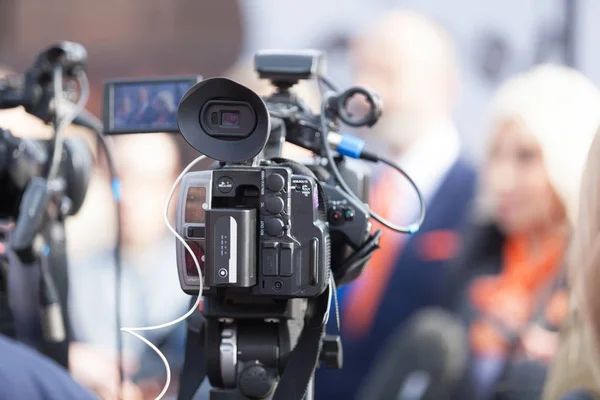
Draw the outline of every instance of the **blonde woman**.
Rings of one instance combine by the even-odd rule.
[[[512,78],[500,88],[492,103],[490,117],[490,144],[483,166],[479,217],[464,245],[463,253],[452,272],[455,284],[450,285],[452,309],[465,319],[471,352],[468,391],[472,393],[461,398],[486,398],[492,394],[498,398],[520,389],[537,399],[541,394],[546,366],[555,354],[558,342],[557,329],[565,318],[568,300],[563,274],[563,256],[574,222],[578,201],[579,183],[586,154],[600,119],[600,94],[591,82],[574,70],[557,66],[540,66]],[[521,384],[514,381],[525,376],[527,383]]]
[[[549,375],[544,394],[544,400],[555,400],[574,390],[581,390],[600,398],[600,277],[600,133],[599,131],[590,149],[581,187],[581,197],[578,220],[574,230],[573,241],[569,251],[568,262],[571,291],[569,315],[561,333],[559,348]]]

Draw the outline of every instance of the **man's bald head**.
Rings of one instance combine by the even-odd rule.
[[[381,95],[384,102],[384,116],[398,115],[409,116],[412,121],[411,125],[419,125],[420,121],[450,118],[458,81],[456,59],[452,41],[447,33],[433,21],[415,12],[397,10],[384,15],[353,42],[352,50],[355,59],[356,73],[356,83],[370,86]],[[414,130],[418,131],[420,126],[415,126]]]
[[[122,216],[123,242],[127,248],[143,248],[163,238],[166,233],[166,229],[163,219],[164,204],[169,191],[179,171],[179,153],[173,137],[168,134],[143,134],[119,136],[115,138],[117,167],[122,181]],[[174,209],[174,201],[170,209]]]

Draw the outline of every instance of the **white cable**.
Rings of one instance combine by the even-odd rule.
[[[203,155],[193,160],[181,173],[175,181],[167,198],[164,211],[164,220],[169,230],[184,246],[191,256],[196,266],[197,271],[199,275],[199,293],[196,301],[190,310],[180,317],[172,321],[163,324],[146,327],[124,328],[119,329],[123,332],[126,332],[133,335],[141,340],[157,353],[165,365],[167,379],[162,390],[155,400],[160,400],[166,393],[170,384],[171,376],[171,372],[170,367],[166,358],[159,349],[148,340],[136,332],[139,331],[146,331],[162,329],[179,323],[188,318],[199,306],[201,300],[203,287],[203,280],[202,273],[198,259],[192,250],[182,237],[178,234],[169,221],[168,212],[171,201],[177,187],[184,175],[199,162],[207,157]]]
[[[333,293],[333,297],[335,309],[336,322],[337,326],[337,331],[340,332],[340,318],[339,307],[337,291],[337,287],[335,283],[335,281],[332,275],[330,277],[330,282],[331,290]]]

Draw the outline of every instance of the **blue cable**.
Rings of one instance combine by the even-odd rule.
[[[119,203],[121,199],[122,191],[121,182],[118,178],[114,178],[111,182],[111,185],[113,197],[116,202]]]
[[[357,159],[360,158],[361,155],[365,146],[365,141],[356,137],[345,134],[341,134],[342,139],[337,148],[338,153],[342,155]]]

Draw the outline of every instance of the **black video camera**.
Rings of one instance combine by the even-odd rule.
[[[33,178],[45,176],[52,149],[51,141],[45,140],[24,139],[13,136],[10,131],[0,129],[0,184],[3,194],[0,199],[0,220],[18,220],[21,208],[27,208],[22,203],[25,192]],[[63,211],[66,216],[75,215],[81,207],[85,198],[92,169],[92,155],[85,141],[80,138],[69,138],[65,140],[59,175],[62,181],[60,189],[64,192]]]
[[[368,208],[323,178],[324,170],[316,165],[303,165],[279,158],[280,148],[274,148],[281,137],[320,153],[320,146],[314,138],[320,135],[319,117],[312,114],[288,89],[299,80],[316,77],[323,70],[323,59],[320,53],[268,53],[256,55],[256,67],[261,76],[270,79],[279,90],[275,95],[263,101],[258,95],[243,86],[224,78],[208,79],[192,87],[182,99],[178,112],[179,126],[184,137],[195,149],[223,163],[218,170],[189,173],[183,177],[177,208],[177,229],[200,263],[204,280],[203,296],[219,296],[226,289],[229,297],[236,293],[277,298],[315,297],[321,294],[329,283],[331,256],[345,254],[349,248],[358,249],[369,239]],[[177,243],[177,256],[181,286],[186,293],[198,294],[200,286],[199,276],[192,256],[182,243]],[[341,267],[341,260],[337,256],[332,266]],[[330,232],[337,238],[332,244]],[[306,140],[312,136],[312,143]]]
[[[186,167],[177,181],[181,181],[176,214],[177,262],[181,287],[187,293],[203,297],[202,316],[197,312],[189,318],[185,362],[179,399],[192,398],[205,370],[212,384],[211,399],[290,399],[292,393],[303,395],[311,390],[309,382],[320,359],[330,368],[341,368],[341,346],[339,337],[324,337],[324,326],[335,284],[341,285],[358,278],[377,246],[381,232],[370,233],[370,212],[367,204],[368,172],[346,161],[344,155],[379,162],[375,155],[363,151],[364,142],[339,134],[341,122],[351,126],[372,126],[382,114],[382,104],[377,94],[358,86],[339,93],[324,75],[324,56],[318,51],[291,52],[263,51],[255,56],[255,66],[260,77],[271,81],[277,92],[264,99],[246,87],[226,78],[207,79],[193,85],[181,98],[177,111],[178,130],[193,148],[218,162],[217,167],[207,171],[189,172],[201,156]],[[105,125],[108,134],[177,131],[169,114],[159,115],[166,108],[152,102],[167,91],[173,99],[181,97],[179,87],[190,79],[170,78],[139,81],[121,80],[106,82]],[[315,115],[291,90],[298,80],[315,79],[331,90],[322,93],[321,112]],[[308,162],[300,163],[281,157],[285,140],[311,151],[316,155]],[[355,96],[362,96],[367,109],[360,117],[350,112],[348,102]],[[149,104],[146,119],[137,102]]]
[[[47,220],[61,220],[76,213],[83,203],[92,171],[92,155],[84,140],[80,138],[64,139],[61,132],[57,131],[52,140],[33,140],[16,138],[9,131],[0,129],[0,187],[4,195],[0,199],[0,219],[15,221],[15,227],[11,235],[11,246],[24,263],[29,263],[40,257],[42,247],[34,241]],[[48,123],[52,122],[56,132],[67,115],[71,120],[81,119],[75,105],[63,99],[64,92],[62,86],[62,80],[76,79],[85,74],[84,69],[87,53],[82,45],[71,42],[61,42],[46,49],[37,56],[35,62],[23,75],[11,76],[0,82],[0,110],[23,106],[27,112]],[[55,93],[55,79],[59,79],[60,93]]]
[[[82,45],[71,42],[61,42],[40,52],[32,66],[22,75],[12,76],[0,81],[0,110],[22,106],[28,113],[54,125],[54,137],[50,140],[19,139],[8,131],[0,128],[0,215],[2,242],[18,256],[19,263],[28,268],[39,268],[39,292],[40,320],[43,336],[39,349],[64,366],[68,366],[68,340],[67,333],[70,329],[66,311],[68,279],[66,254],[65,219],[79,210],[84,200],[92,170],[92,155],[85,141],[79,138],[64,139],[63,129],[71,122],[88,125],[80,113],[85,105],[89,91],[84,69],[87,53]],[[8,320],[0,334],[12,330],[13,319],[8,306],[1,303],[7,299],[10,288],[7,284],[8,268],[18,268],[20,265],[9,264],[7,254],[0,254],[0,320]],[[65,99],[69,93],[63,89],[63,82],[77,80],[80,91],[76,105]]]

